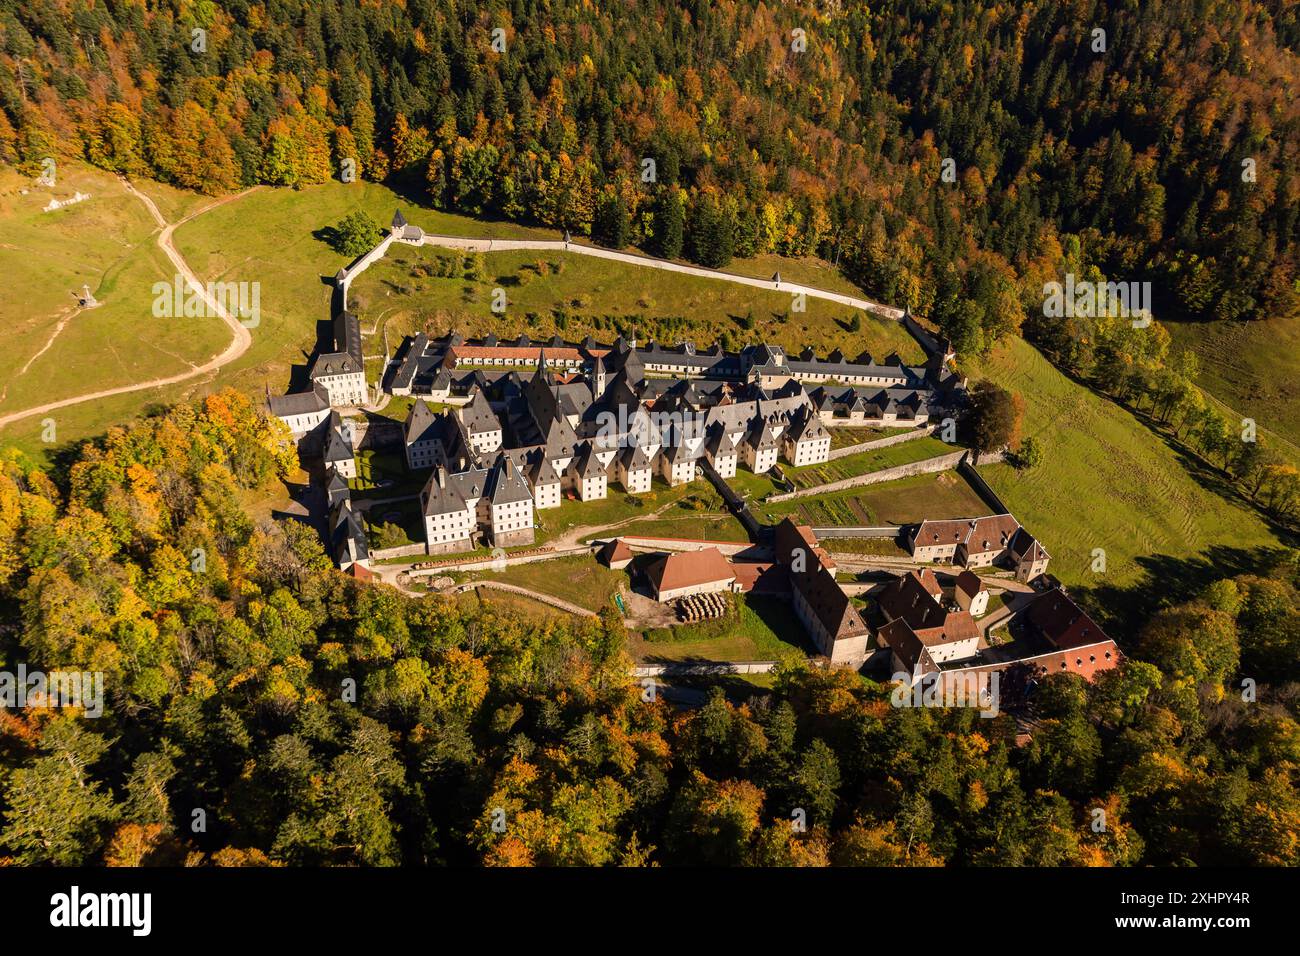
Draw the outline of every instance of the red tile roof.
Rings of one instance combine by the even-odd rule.
[[[985,589],[981,577],[970,570],[963,570],[956,579],[955,584],[955,588],[961,591],[968,596],[973,597],[981,591]]]
[[[657,560],[648,568],[647,574],[656,593],[672,591],[709,584],[735,580],[736,576],[731,564],[715,546],[697,551],[672,553]]]
[[[599,557],[608,565],[633,560],[634,554],[628,545],[620,537],[606,543],[600,550]]]
[[[978,626],[967,611],[949,611],[941,601],[942,592],[932,572],[928,568],[920,571],[911,571],[887,584],[878,599],[879,606],[888,621],[903,620],[923,644],[930,645],[959,641],[979,636]]]
[[[788,579],[783,568],[779,565],[769,562],[736,561],[731,564],[738,585],[744,592],[755,591],[762,593],[788,593]]]
[[[887,624],[879,629],[878,634],[898,657],[910,674],[918,673],[918,664],[920,674],[933,673],[939,669],[931,657],[925,645],[904,620],[898,619]]]
[[[812,570],[814,565],[818,564],[832,571],[836,568],[836,563],[820,545],[810,526],[796,524],[787,516],[777,527],[775,537],[775,551],[778,561],[784,564],[791,564],[795,548],[804,549],[806,562],[805,570]]]
[[[1059,649],[1074,648],[1111,640],[1103,630],[1059,587],[1033,600],[1026,612],[1028,619],[1042,634],[1049,641]]]
[[[831,572],[824,568],[813,565],[807,572],[790,574],[791,586],[799,591],[826,631],[837,641],[858,637],[869,632],[861,616]]]

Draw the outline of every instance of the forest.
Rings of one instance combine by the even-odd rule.
[[[172,0],[0,0],[0,159],[36,171],[45,157],[77,156],[108,169],[216,194],[254,183],[298,187],[352,175],[390,181],[443,209],[528,222],[719,267],[733,256],[816,254],[834,262],[871,294],[935,319],[964,352],[982,352],[1042,306],[1042,283],[1064,271],[1066,243],[1076,242],[1083,264],[1126,281],[1150,281],[1159,318],[1244,320],[1300,313],[1297,264],[1300,103],[1279,94],[1296,76],[1300,15],[1286,0],[1161,0],[1140,4],[1039,0],[1025,4],[915,0],[880,5],[642,0],[583,5],[527,0],[412,0],[406,3]]]
[[[768,692],[714,693],[697,710],[675,710],[631,678],[620,616],[547,617],[367,584],[338,573],[307,525],[254,519],[250,504],[297,468],[285,431],[239,392],[224,390],[114,428],[43,470],[14,450],[0,454],[0,667],[102,672],[105,713],[0,708],[0,865],[1300,865],[1300,558],[1290,550],[1153,595],[1129,633],[1117,634],[1128,660],[1092,683],[1053,674],[1020,714],[891,707],[889,689],[848,673],[785,666]],[[823,256],[873,296],[934,320],[964,355],[1022,333],[1065,371],[1133,410],[1239,482],[1239,491],[1281,526],[1300,521],[1300,478],[1294,465],[1235,438],[1237,424],[1193,387],[1196,357],[1114,319],[1043,322],[1042,285],[1064,274],[1152,282],[1156,315],[1175,320],[1300,319],[1299,107],[1293,95],[1300,9],[1285,0],[816,3],[500,0],[266,0],[0,0],[0,160],[37,177],[52,156],[219,196],[258,182],[293,189],[357,174],[448,211],[537,225],[712,266],[763,253]]]
[[[11,452],[0,469],[0,666],[102,672],[106,691],[102,716],[52,708],[0,709],[0,864],[129,865],[1125,865],[1300,864],[1300,610],[1300,562],[1280,551],[1261,573],[1227,576],[1153,612],[1125,647],[1129,659],[1090,685],[1074,674],[1042,680],[1027,715],[892,706],[888,686],[804,665],[782,669],[771,692],[729,700],[719,688],[698,710],[677,710],[631,677],[621,618],[610,609],[597,620],[531,615],[359,582],[333,569],[314,531],[298,522],[255,522],[240,502],[292,468],[281,425],[230,389],[125,426],[82,448],[55,481]]]

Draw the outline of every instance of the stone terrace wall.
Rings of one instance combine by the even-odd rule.
[[[773,503],[890,481],[921,474],[940,472],[958,468],[972,452],[964,449],[944,455],[840,480],[784,494],[772,495],[765,499],[765,503]],[[1002,460],[1003,452],[988,456],[988,460]]]
[[[938,425],[931,425],[924,428],[920,428],[895,435],[830,450],[828,460],[834,460],[877,448],[887,447],[934,434],[938,429]]]

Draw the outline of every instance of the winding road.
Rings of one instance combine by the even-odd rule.
[[[202,214],[241,197],[259,188],[255,187],[214,201],[174,223],[168,223],[152,199],[137,189],[127,180],[121,179],[124,188],[143,203],[160,228],[156,243],[185,279],[188,286],[197,291],[209,309],[223,320],[232,332],[232,340],[221,353],[201,365],[191,365],[190,370],[173,375],[78,395],[0,416],[0,428],[19,420],[54,411],[68,406],[128,393],[175,384],[216,371],[243,355],[252,344],[251,334],[209,291],[173,244],[174,230]]]
[[[781,280],[775,276],[769,280],[618,250],[567,240],[470,238],[428,233],[422,233],[418,240],[401,240],[414,245],[428,245],[465,251],[493,252],[518,250],[567,252],[615,261],[639,267],[656,269],[739,284],[834,302],[896,321],[904,319],[905,310],[863,298]],[[354,276],[350,270],[348,280]]]

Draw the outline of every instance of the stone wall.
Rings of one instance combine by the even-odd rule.
[[[934,434],[938,429],[938,425],[930,425],[923,428],[919,428],[886,437],[830,450],[827,460],[834,460],[877,448],[887,447]]]
[[[427,554],[427,547],[422,542],[385,549],[375,549],[370,552],[371,559],[375,561],[401,557]]]
[[[851,477],[789,493],[769,496],[765,502],[773,503],[832,492],[846,489],[894,480],[915,475],[949,470],[955,468],[968,452],[964,449],[947,454],[924,460]]]

